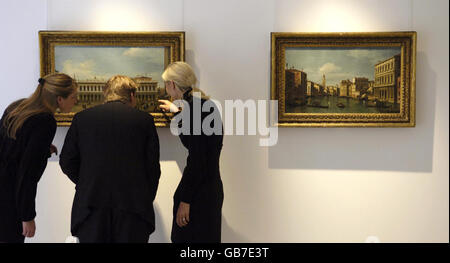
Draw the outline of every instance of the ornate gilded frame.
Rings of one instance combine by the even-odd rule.
[[[55,47],[60,45],[73,46],[114,46],[119,47],[123,46],[140,47],[167,47],[169,51],[165,58],[165,66],[176,61],[185,61],[185,32],[110,32],[80,31],[39,31],[41,77],[55,71]],[[73,117],[76,113],[56,113],[55,117],[59,126],[70,126]],[[168,117],[162,113],[154,112],[150,113],[154,116],[156,126],[163,127],[168,126]]]
[[[278,100],[278,121],[276,125],[284,127],[415,127],[415,87],[416,53],[416,32],[384,32],[362,33],[287,33],[271,32],[271,100]],[[287,47],[323,47],[327,48],[340,47],[401,47],[401,60],[400,76],[401,81],[400,100],[400,113],[287,113],[285,110],[286,106],[285,89],[285,51]]]

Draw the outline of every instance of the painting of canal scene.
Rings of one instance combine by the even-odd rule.
[[[55,118],[60,126],[70,125],[73,117],[76,113],[103,103],[104,102],[103,89],[108,79],[115,75],[127,75],[137,83],[138,87],[136,92],[137,108],[153,115],[157,126],[167,126],[168,118],[160,111],[158,99],[168,99],[161,76],[168,64],[177,61],[184,61],[184,32],[143,32],[129,33],[101,32],[39,31],[41,54],[41,76],[54,72],[58,72],[67,74],[75,79],[78,85],[78,92],[77,103],[70,113],[56,113]]]
[[[286,48],[285,88],[286,104],[286,112],[299,113],[399,113],[400,85],[400,47],[387,47],[384,48]]]
[[[72,111],[77,112],[94,106],[103,103],[103,88],[108,79],[115,75],[125,75],[131,77],[138,84],[138,88],[136,92],[137,108],[144,111],[153,112],[157,111],[157,99],[165,95],[165,90],[161,75],[166,67],[167,60],[165,60],[167,49],[164,47],[95,47],[59,46],[55,48],[55,72],[59,72],[67,74],[75,79],[78,84],[78,101]]]
[[[416,32],[386,32],[379,33],[272,33],[272,81],[271,98],[278,100],[278,126],[329,127],[413,127],[415,123],[415,58]]]

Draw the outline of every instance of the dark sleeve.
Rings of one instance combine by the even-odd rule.
[[[78,139],[77,118],[76,114],[73,119],[70,127],[65,138],[64,144],[60,155],[60,159],[59,163],[63,172],[64,172],[73,183],[77,184],[79,175],[80,163],[80,151],[78,145]]]
[[[207,157],[207,138],[204,134],[200,135],[193,135],[193,124],[192,113],[191,115],[191,131],[190,135],[185,135],[185,139],[186,139],[189,146],[189,162],[188,166],[189,168],[187,172],[183,174],[181,191],[180,194],[181,201],[187,203],[191,203],[192,200],[195,193],[199,190],[199,186],[202,182],[206,167]]]
[[[150,129],[150,133],[148,138],[147,147],[147,155],[148,175],[149,187],[151,191],[152,196],[152,200],[154,200],[156,196],[157,189],[159,184],[159,180],[161,172],[160,169],[160,151],[159,140],[153,118],[151,118],[149,123]]]
[[[56,122],[53,117],[54,116],[49,115],[42,119],[35,125],[30,125],[31,131],[23,132],[28,134],[28,138],[24,142],[24,146],[22,156],[19,164],[17,176],[18,179],[16,187],[16,204],[19,217],[21,221],[30,221],[34,219],[36,215],[35,208],[35,200],[38,182],[40,179],[47,165],[49,150],[56,131]]]

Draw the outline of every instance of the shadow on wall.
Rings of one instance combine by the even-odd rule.
[[[223,215],[222,217],[222,238],[221,238],[223,243],[250,243],[251,241],[244,236],[238,233],[234,230],[231,228],[226,219]]]
[[[170,128],[158,128],[157,130],[159,138],[160,144],[160,161],[175,161],[182,174],[186,161],[187,151],[182,144],[178,136],[175,136],[171,133]]]
[[[149,243],[171,243],[170,236],[165,230],[163,226],[163,219],[161,215],[159,207],[155,204],[154,203],[155,217],[155,223],[156,227],[155,231],[150,235],[149,239]]]
[[[279,128],[278,145],[269,148],[268,161],[270,169],[325,169],[394,171],[417,172],[432,172],[435,117],[436,89],[436,74],[431,67],[424,52],[418,52],[416,66],[416,127],[412,128]]]

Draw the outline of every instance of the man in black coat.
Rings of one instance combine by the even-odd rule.
[[[126,76],[114,76],[106,84],[104,89],[105,103],[79,113],[75,115],[66,137],[60,158],[60,164],[63,171],[76,185],[76,191],[73,203],[71,227],[72,235],[78,237],[81,243],[88,242],[148,242],[149,235],[155,230],[155,218],[153,204],[156,194],[160,176],[159,151],[159,142],[153,117],[147,113],[135,109],[137,84]]]

